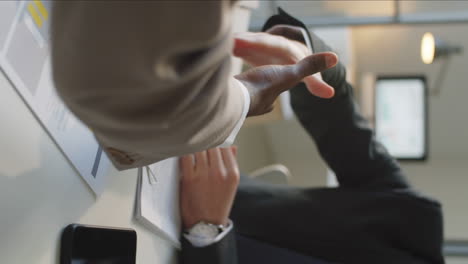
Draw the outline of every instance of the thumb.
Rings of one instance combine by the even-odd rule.
[[[338,62],[338,58],[336,54],[332,52],[322,52],[324,53],[319,53],[311,55],[303,59],[291,67],[294,67],[295,78],[299,81],[310,75],[320,72],[324,71],[335,66]]]
[[[281,76],[284,78],[279,78],[278,82],[274,85],[274,89],[280,93],[288,90],[296,85],[301,81],[305,82],[310,92],[316,96],[323,98],[331,98],[334,94],[334,89],[324,82],[319,80],[314,76],[312,75],[323,71],[333,67],[338,63],[338,58],[336,54],[331,52],[325,52],[323,53],[318,53],[307,57],[293,65],[284,66],[283,71],[288,73]]]

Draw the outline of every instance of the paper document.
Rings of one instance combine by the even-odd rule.
[[[66,107],[59,98],[56,93],[52,78],[49,37],[51,1],[36,0],[32,1],[0,1],[0,67],[37,118],[45,128],[54,141],[86,182],[96,194],[100,194],[103,190],[110,162],[94,138],[93,133],[74,116]]]
[[[170,158],[146,167],[140,168],[139,172],[136,196],[136,205],[135,216],[137,220],[160,236],[168,241],[176,247],[180,249],[181,245],[180,242],[181,222],[179,208],[179,178],[178,158]]]

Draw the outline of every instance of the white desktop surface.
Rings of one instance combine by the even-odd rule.
[[[133,220],[134,203],[137,179],[136,169],[120,172],[111,168],[106,188],[102,195],[97,199],[81,177],[77,173],[66,159],[2,73],[0,74],[0,263],[17,264],[33,263],[38,264],[48,264],[59,263],[60,236],[63,228],[70,223],[77,223],[132,228],[137,231],[137,264],[157,264],[176,263],[177,252],[171,245]]]

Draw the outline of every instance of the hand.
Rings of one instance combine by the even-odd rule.
[[[291,65],[296,63],[310,55],[311,51],[305,45],[301,28],[292,26],[282,25],[277,25],[268,30],[267,33],[255,33],[249,32],[239,33],[235,35],[235,40],[234,55],[241,58],[249,64],[255,67],[274,64],[281,65]],[[303,80],[311,93],[322,98],[330,98],[334,96],[334,89],[316,76],[306,76]]]
[[[323,71],[336,65],[338,60],[336,54],[330,52],[326,52],[308,56],[294,65],[273,65],[257,67],[251,69],[234,77],[242,82],[249,92],[250,96],[250,107],[247,116],[261,115],[270,112],[273,108],[273,104],[277,97],[283,92],[295,86],[307,76]],[[321,87],[313,87],[320,90],[327,89],[333,94],[333,88],[321,81],[316,81]]]
[[[277,30],[272,33],[258,32],[246,32],[236,33],[234,36],[235,43],[233,52],[234,56],[241,57],[248,65],[255,67],[267,65],[287,65],[294,64],[301,60],[307,56],[312,54],[305,44],[298,41],[286,38],[286,36],[276,35],[282,33]],[[299,31],[301,35],[303,34]]]
[[[239,181],[239,171],[236,158],[237,151],[235,147],[229,148],[214,148],[207,151],[200,152],[180,158],[180,166],[182,174],[180,189],[180,206],[183,225],[185,229],[189,229],[200,221],[204,221],[218,225],[226,225],[228,222],[228,218],[233,202]]]

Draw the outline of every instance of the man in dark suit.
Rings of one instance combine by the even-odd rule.
[[[336,175],[339,182],[339,188],[297,188],[261,183],[242,176],[236,193],[239,176],[235,159],[235,149],[214,149],[182,158],[181,209],[186,233],[183,238],[183,247],[180,258],[182,263],[381,263],[444,263],[441,250],[443,237],[441,207],[438,202],[419,194],[408,184],[400,167],[375,138],[365,119],[360,115],[353,99],[353,89],[346,81],[345,69],[341,64],[322,73],[323,80],[335,89],[335,96],[331,99],[323,99],[313,96],[304,82],[291,90],[291,105],[298,119],[317,145],[321,155]],[[264,29],[293,40],[301,40],[298,28],[306,28],[303,24],[280,10],[281,14],[271,17]],[[330,50],[318,37],[309,33],[311,48],[316,53]]]

